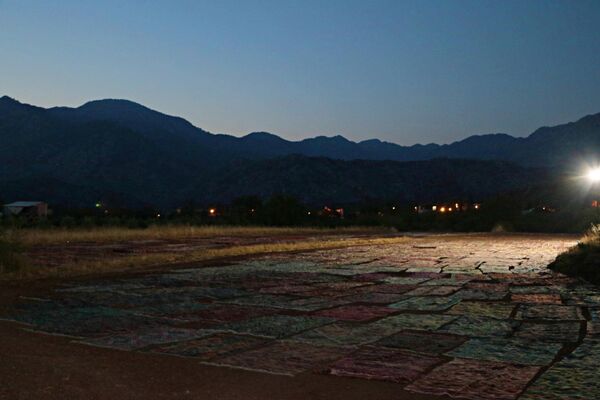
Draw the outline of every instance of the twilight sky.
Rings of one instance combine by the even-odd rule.
[[[178,115],[211,132],[242,135],[252,131],[265,130],[293,140],[320,135],[341,134],[356,141],[375,137],[401,144],[449,142],[474,134],[497,132],[525,135],[540,126],[567,122],[600,110],[600,0],[539,1],[535,0],[377,1],[328,0],[218,1],[58,1],[0,0],[0,93],[40,106],[76,106],[95,98],[126,98],[170,114]]]

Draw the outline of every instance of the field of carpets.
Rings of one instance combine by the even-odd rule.
[[[181,269],[123,279],[106,280],[63,286],[44,298],[24,298],[2,317],[23,324],[25,329],[71,337],[73,341],[89,345],[153,354],[157,357],[188,357],[208,365],[292,376],[307,373],[393,382],[406,391],[429,395],[478,400],[513,399],[600,399],[600,289],[548,271],[545,267],[560,252],[573,244],[571,237],[486,237],[464,238],[438,237],[398,244],[268,256],[232,263],[226,266]]]

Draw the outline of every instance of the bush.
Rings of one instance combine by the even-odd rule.
[[[593,243],[600,244],[600,224],[596,224],[598,225],[592,225],[586,236],[585,241],[588,243]]]
[[[95,227],[96,226],[96,222],[93,217],[87,216],[81,220],[81,221],[80,225],[85,228],[89,228],[90,229]]]
[[[549,268],[555,271],[563,273],[569,276],[579,277],[596,284],[600,284],[600,225],[593,225],[582,242],[577,245],[566,252],[558,256],[555,261],[550,264]]]
[[[61,219],[59,225],[62,227],[68,228],[72,228],[75,227],[77,222],[75,218],[71,216],[66,216],[62,218]]]
[[[261,213],[267,225],[280,226],[291,226],[300,225],[306,218],[306,213],[301,203],[291,196],[277,195],[270,198],[263,209]]]
[[[22,254],[22,248],[9,234],[0,232],[0,273],[15,272],[24,269],[27,264],[25,258]]]

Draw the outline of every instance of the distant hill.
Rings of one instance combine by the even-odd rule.
[[[331,198],[353,201],[365,196],[401,196],[398,187],[403,186],[402,198],[428,198],[450,188],[460,195],[480,196],[505,188],[498,181],[487,190],[483,173],[480,179],[468,174],[475,167],[488,172],[489,183],[496,172],[512,185],[525,183],[522,178],[529,176],[530,167],[557,167],[579,157],[600,155],[600,114],[590,115],[572,123],[539,129],[525,139],[502,134],[473,136],[448,145],[437,144],[402,146],[374,139],[356,143],[341,136],[329,137],[322,136],[293,142],[265,132],[257,132],[241,137],[210,133],[194,126],[182,118],[166,115],[126,100],[101,100],[89,102],[77,108],[57,107],[47,109],[24,104],[5,96],[0,99],[0,199],[30,198],[32,190],[28,182],[43,182],[52,187],[47,200],[63,203],[68,197],[74,203],[86,205],[91,197],[106,195],[125,203],[136,203],[172,207],[192,198],[229,200],[243,193],[265,194],[274,192],[313,193],[315,199]],[[462,159],[507,161],[521,166],[494,162],[469,164]],[[70,192],[67,196],[51,196],[58,184]],[[458,159],[443,164],[449,173],[442,175],[439,158]],[[435,160],[434,162],[402,165],[398,162]],[[472,186],[464,178],[479,183]]]
[[[349,161],[293,155],[284,157],[257,161],[242,161],[225,169],[213,180],[195,193],[195,197],[207,201],[225,201],[243,195],[255,195],[265,198],[275,194],[285,194],[293,196],[307,204],[326,204],[357,203],[375,199],[397,202],[403,204],[418,202],[434,202],[442,199],[476,201],[503,192],[528,186],[532,181],[540,179],[540,170],[525,168],[503,161],[457,160],[444,159],[406,162],[369,160],[357,160]]]

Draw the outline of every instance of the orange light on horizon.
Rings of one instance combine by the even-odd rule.
[[[209,210],[209,214],[213,216],[216,214],[216,209],[214,208],[210,208]]]
[[[432,209],[433,211],[437,211],[437,206],[435,205],[431,207],[433,208]]]
[[[441,207],[440,210],[440,212],[444,213],[446,210],[446,208],[445,207]]]

